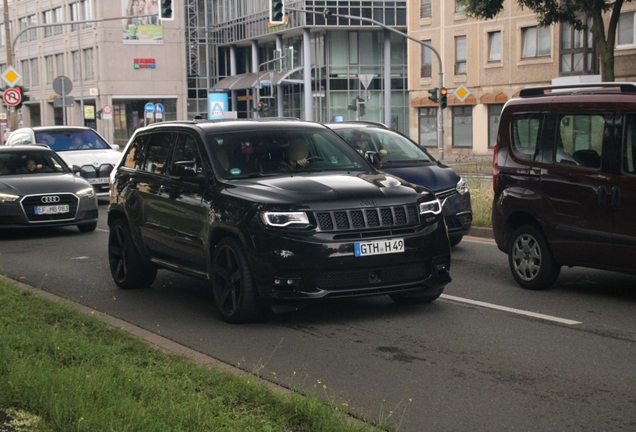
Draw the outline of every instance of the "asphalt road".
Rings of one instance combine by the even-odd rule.
[[[106,207],[101,205],[98,231],[82,235],[74,228],[0,234],[0,273],[112,315],[245,370],[258,373],[272,381],[331,399],[353,413],[370,418],[384,418],[402,431],[497,430],[635,431],[636,423],[636,277],[586,269],[564,269],[554,289],[541,292],[525,291],[517,287],[508,271],[506,256],[497,250],[492,242],[483,240],[464,241],[453,250],[452,280],[443,297],[431,305],[400,307],[387,298],[357,299],[318,304],[300,311],[269,315],[264,322],[239,326],[222,323],[214,308],[208,286],[200,281],[161,270],[153,288],[128,291],[119,290],[111,280],[106,255],[107,238]]]

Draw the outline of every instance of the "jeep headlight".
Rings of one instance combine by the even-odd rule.
[[[18,200],[20,197],[16,195],[0,193],[0,203],[12,202]]]
[[[76,192],[76,195],[82,198],[90,198],[95,196],[95,192],[92,186],[88,188],[85,188],[80,190]]]
[[[440,201],[437,199],[434,200],[421,203],[419,205],[420,214],[438,214],[442,211],[442,207]]]
[[[286,227],[290,225],[308,225],[309,221],[306,213],[302,212],[264,212],[260,214],[265,225],[276,227]]]
[[[462,195],[466,194],[468,191],[468,189],[467,182],[462,178],[461,177],[456,186],[456,189],[459,194]]]

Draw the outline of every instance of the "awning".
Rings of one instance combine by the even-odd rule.
[[[270,82],[273,86],[281,84],[292,74],[297,71],[304,69],[301,67],[290,69],[284,69],[280,71],[262,71],[259,73],[249,73],[239,74],[222,79],[212,87],[212,91],[226,91],[251,89],[257,87],[259,82]]]
[[[501,104],[507,102],[508,98],[503,92],[499,92],[501,93],[487,93],[481,96],[480,99],[480,103],[483,104]]]

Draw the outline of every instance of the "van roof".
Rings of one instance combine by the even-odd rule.
[[[606,93],[621,93],[636,94],[636,83],[624,82],[600,82],[598,83],[583,83],[549,86],[532,87],[521,90],[519,96],[525,98],[543,96],[554,96],[562,94],[570,95],[575,94]]]

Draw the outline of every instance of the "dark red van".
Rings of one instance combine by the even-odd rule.
[[[636,117],[636,83],[596,83],[561,86],[528,88],[520,92],[520,97],[510,100],[503,108],[494,156],[493,185],[495,194],[492,211],[494,236],[500,250],[508,254],[511,272],[520,286],[530,289],[546,289],[558,279],[561,266],[581,266],[636,274]]]

